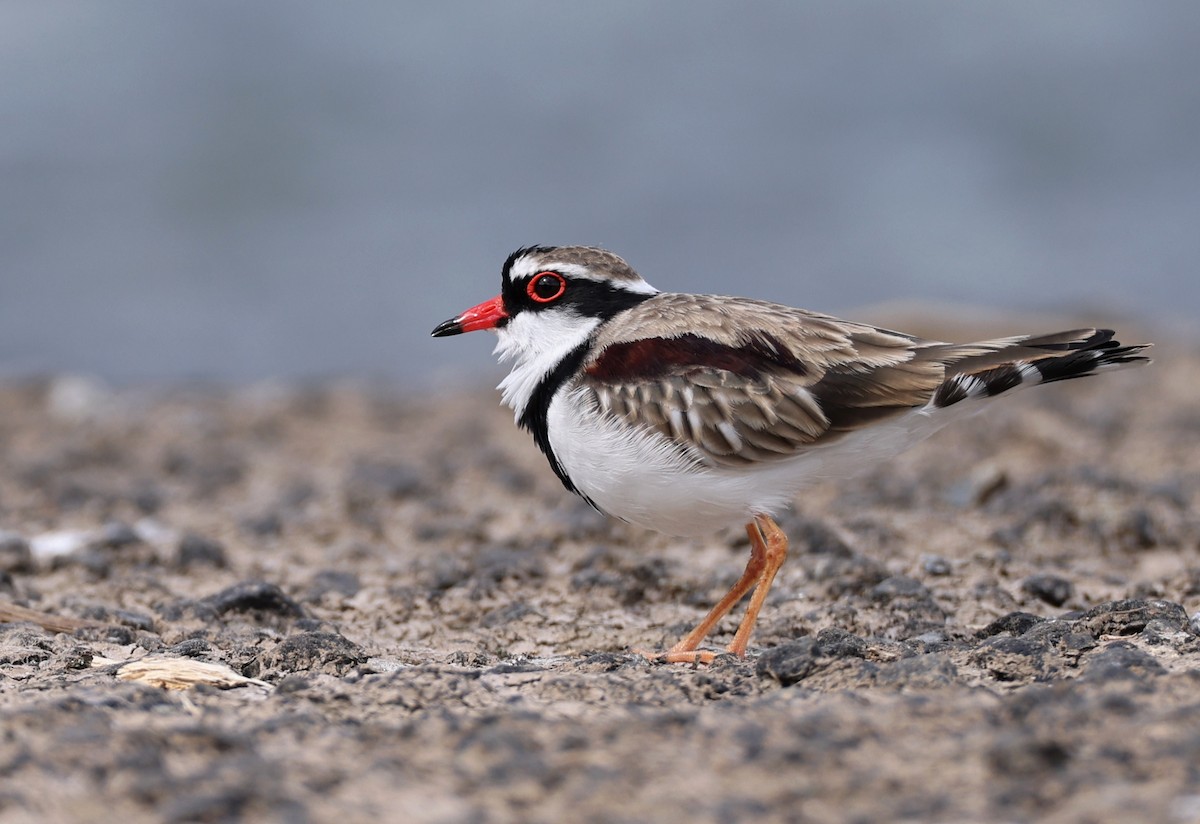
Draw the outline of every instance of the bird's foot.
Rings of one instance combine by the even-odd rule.
[[[651,651],[635,648],[631,651],[645,657],[652,662],[674,664],[699,664],[710,665],[719,656],[730,654],[730,651],[696,650],[678,650],[673,648],[665,651]]]

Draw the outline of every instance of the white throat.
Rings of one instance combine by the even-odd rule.
[[[573,312],[555,311],[525,312],[513,316],[505,326],[497,331],[498,341],[494,351],[501,361],[515,361],[512,370],[498,385],[504,403],[514,410],[514,417],[518,422],[537,386],[569,353],[585,341],[600,323],[598,318],[583,317]]]

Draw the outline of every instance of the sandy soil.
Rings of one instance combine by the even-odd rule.
[[[747,540],[736,531],[695,541],[666,538],[608,521],[566,494],[491,391],[412,399],[364,386],[111,392],[73,378],[0,387],[0,600],[37,620],[0,623],[0,820],[561,822],[706,821],[1200,821],[1200,622],[1188,620],[1200,606],[1200,355],[1183,347],[1159,346],[1154,367],[1023,393],[858,480],[813,490],[783,522],[794,544],[744,661],[722,656],[710,667],[653,664],[630,650],[669,646],[741,572]],[[222,665],[168,676],[152,673],[182,661]],[[739,617],[732,615],[713,640],[726,643]]]

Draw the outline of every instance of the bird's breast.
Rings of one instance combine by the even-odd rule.
[[[731,474],[702,465],[694,455],[653,429],[631,425],[600,409],[587,389],[564,387],[550,403],[547,419],[549,442],[554,454],[575,487],[603,511],[615,517],[654,530],[676,535],[697,535],[745,523],[759,507],[763,497],[752,482],[753,473]]]

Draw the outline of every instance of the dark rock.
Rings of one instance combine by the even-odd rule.
[[[1085,712],[1088,701],[1088,697],[1075,690],[1064,690],[1058,685],[1033,683],[1006,695],[999,710],[1002,716],[1001,727],[1007,727],[1011,721],[1022,725],[1029,724],[1036,726],[1039,722],[1039,718],[1062,712]]]
[[[947,647],[948,639],[945,632],[941,630],[936,629],[925,632],[917,636],[905,639],[906,645],[913,647],[920,644],[915,650],[917,654],[921,654],[943,648]]]
[[[93,606],[80,610],[81,617],[109,624],[118,624],[145,632],[153,632],[155,625],[155,620],[150,616],[139,612],[112,608],[101,606]]]
[[[106,498],[91,487],[72,481],[64,481],[59,484],[55,494],[55,502],[59,508],[69,511],[81,509],[91,501],[98,499],[106,503],[111,503]]]
[[[1083,652],[1095,648],[1098,644],[1097,639],[1089,633],[1083,632],[1069,632],[1062,636],[1060,643],[1062,648],[1067,651],[1076,652]]]
[[[751,796],[742,796],[738,797],[724,797],[720,799],[713,809],[714,820],[721,822],[759,821],[768,819],[773,812],[771,806],[764,800]]]
[[[464,651],[459,650],[452,653],[447,657],[447,662],[455,666],[469,668],[474,671],[482,670],[482,668],[491,666],[496,662],[496,657],[482,652]]]
[[[1190,640],[1192,636],[1189,630],[1181,629],[1173,622],[1163,620],[1158,617],[1149,621],[1140,634],[1141,638],[1149,644],[1156,645],[1173,645],[1180,641]]]
[[[818,659],[821,654],[817,640],[813,638],[803,638],[768,650],[759,657],[756,664],[756,675],[768,677],[776,681],[782,686],[789,686],[798,683],[811,675],[819,669]]]
[[[63,653],[62,660],[64,668],[71,670],[81,670],[90,668],[96,653],[89,647],[82,645],[76,645],[67,650]]]
[[[1000,635],[986,640],[970,654],[969,660],[984,669],[995,679],[1002,682],[1024,682],[1043,678],[1054,668],[1047,659],[1052,649],[1045,640]]]
[[[1161,543],[1160,532],[1150,512],[1145,509],[1137,509],[1129,513],[1117,528],[1117,536],[1124,547],[1135,550],[1144,550],[1154,548]]]
[[[1039,778],[1049,772],[1063,769],[1071,759],[1071,753],[1068,746],[1051,738],[1043,738],[1026,732],[1004,733],[987,751],[987,762],[993,771],[1006,777]]]
[[[110,625],[102,628],[102,636],[105,641],[109,643],[124,646],[131,645],[136,642],[137,637],[133,630],[127,627]]]
[[[34,568],[31,549],[28,542],[21,536],[15,532],[0,531],[0,572],[9,573],[27,573],[32,572]]]
[[[892,630],[896,638],[912,638],[933,631],[941,631],[944,627],[947,614],[921,582],[908,576],[890,576],[870,589],[868,595],[872,600],[884,603],[903,617],[903,623]]]
[[[282,534],[283,526],[283,520],[280,514],[276,512],[268,512],[245,518],[241,522],[241,526],[246,532],[259,537],[276,537]]]
[[[1178,631],[1190,631],[1189,619],[1183,607],[1176,603],[1160,600],[1130,599],[1101,604],[1087,611],[1078,619],[1093,635],[1132,635],[1142,632],[1150,621],[1157,619],[1163,622],[1162,626],[1174,628]]]
[[[545,671],[545,667],[539,665],[531,661],[521,659],[499,664],[487,670],[484,675],[501,675],[519,673],[540,672]]]
[[[1083,678],[1092,681],[1106,681],[1124,679],[1138,679],[1165,674],[1165,668],[1149,653],[1123,641],[1116,641],[1089,656]]]
[[[96,581],[108,578],[112,570],[112,557],[110,553],[94,547],[90,547],[72,556],[61,556],[54,559],[52,565],[54,569],[71,564],[75,564],[86,570],[91,579]]]
[[[1047,619],[1026,612],[1014,611],[994,620],[977,633],[976,637],[982,639],[1005,633],[1015,636],[1021,636],[1033,626]]]
[[[1047,648],[1054,647],[1063,647],[1065,640],[1069,637],[1085,639],[1095,639],[1085,630],[1080,630],[1075,623],[1059,619],[1054,619],[1041,622],[1031,627],[1020,637],[1026,640],[1044,644]]]
[[[1072,504],[1065,500],[1057,498],[1046,500],[1039,500],[1029,512],[1023,524],[1025,528],[1036,524],[1048,527],[1053,534],[1068,535],[1081,525],[1081,519]]]
[[[929,591],[921,582],[911,577],[897,575],[884,580],[871,589],[869,594],[872,599],[885,602],[900,598],[922,598],[929,597]]]
[[[142,540],[135,530],[127,524],[119,521],[110,521],[101,528],[93,541],[93,546],[112,549],[117,549],[142,543]]]
[[[0,625],[0,665],[12,665],[35,664],[48,660],[53,655],[53,646],[51,636],[38,629],[34,629],[29,625],[16,624],[12,625]]]
[[[952,570],[952,566],[948,560],[941,556],[935,555],[926,555],[921,557],[921,563],[922,569],[926,574],[934,576],[944,576],[950,574]]]
[[[255,799],[255,793],[252,786],[238,786],[234,785],[211,793],[201,793],[178,795],[170,799],[161,812],[162,820],[170,824],[182,824],[182,822],[235,821],[244,819],[248,808],[252,806]]]
[[[1074,595],[1073,585],[1069,580],[1053,574],[1041,573],[1026,578],[1022,583],[1022,589],[1030,595],[1056,607],[1060,607]]]
[[[219,615],[231,611],[246,612],[250,611],[270,613],[292,617],[303,617],[305,613],[302,607],[282,591],[277,585],[260,581],[248,581],[237,584],[211,596],[202,599],[201,603],[209,607]]]
[[[818,654],[824,656],[832,658],[865,658],[868,648],[868,644],[866,640],[838,627],[829,627],[819,631],[816,637]]]
[[[288,636],[272,650],[260,654],[257,659],[258,674],[274,671],[282,672],[317,671],[339,676],[366,661],[368,657],[360,647],[339,634],[331,632],[305,632]]]
[[[293,694],[303,692],[311,687],[312,683],[312,679],[307,675],[299,674],[291,674],[284,677],[276,686],[276,694],[283,695]]]
[[[227,565],[226,549],[221,542],[198,534],[189,532],[182,537],[178,546],[176,558],[176,565],[181,568],[187,568],[195,566],[207,566],[224,569]]]
[[[880,666],[875,675],[875,681],[881,685],[908,689],[940,687],[955,683],[958,679],[958,668],[948,655],[938,652],[905,657]]]
[[[206,602],[190,599],[178,599],[178,600],[157,605],[155,609],[160,618],[164,621],[171,623],[192,619],[207,623],[215,622],[219,616],[213,606]]]
[[[591,653],[579,663],[578,667],[581,672],[605,673],[614,671],[630,665],[634,662],[639,660],[640,656],[608,652]]]
[[[339,633],[337,627],[329,622],[313,617],[304,616],[296,619],[293,626],[296,632],[332,632]]]
[[[197,658],[205,655],[212,650],[212,646],[208,641],[198,638],[184,640],[168,648],[171,653],[179,656]]]
[[[433,560],[430,570],[425,577],[430,596],[434,598],[446,591],[460,585],[471,577],[471,569],[464,559],[446,555],[439,555]]]
[[[148,481],[138,485],[131,494],[130,499],[140,512],[145,515],[153,515],[161,509],[164,501],[164,495],[153,482]]]
[[[580,591],[588,591],[611,590],[615,592],[633,591],[633,588],[626,588],[625,576],[615,571],[589,567],[573,574],[570,579],[570,584],[573,590]],[[639,595],[644,598],[645,593],[644,589]],[[642,598],[639,598],[631,603],[636,603]]]

